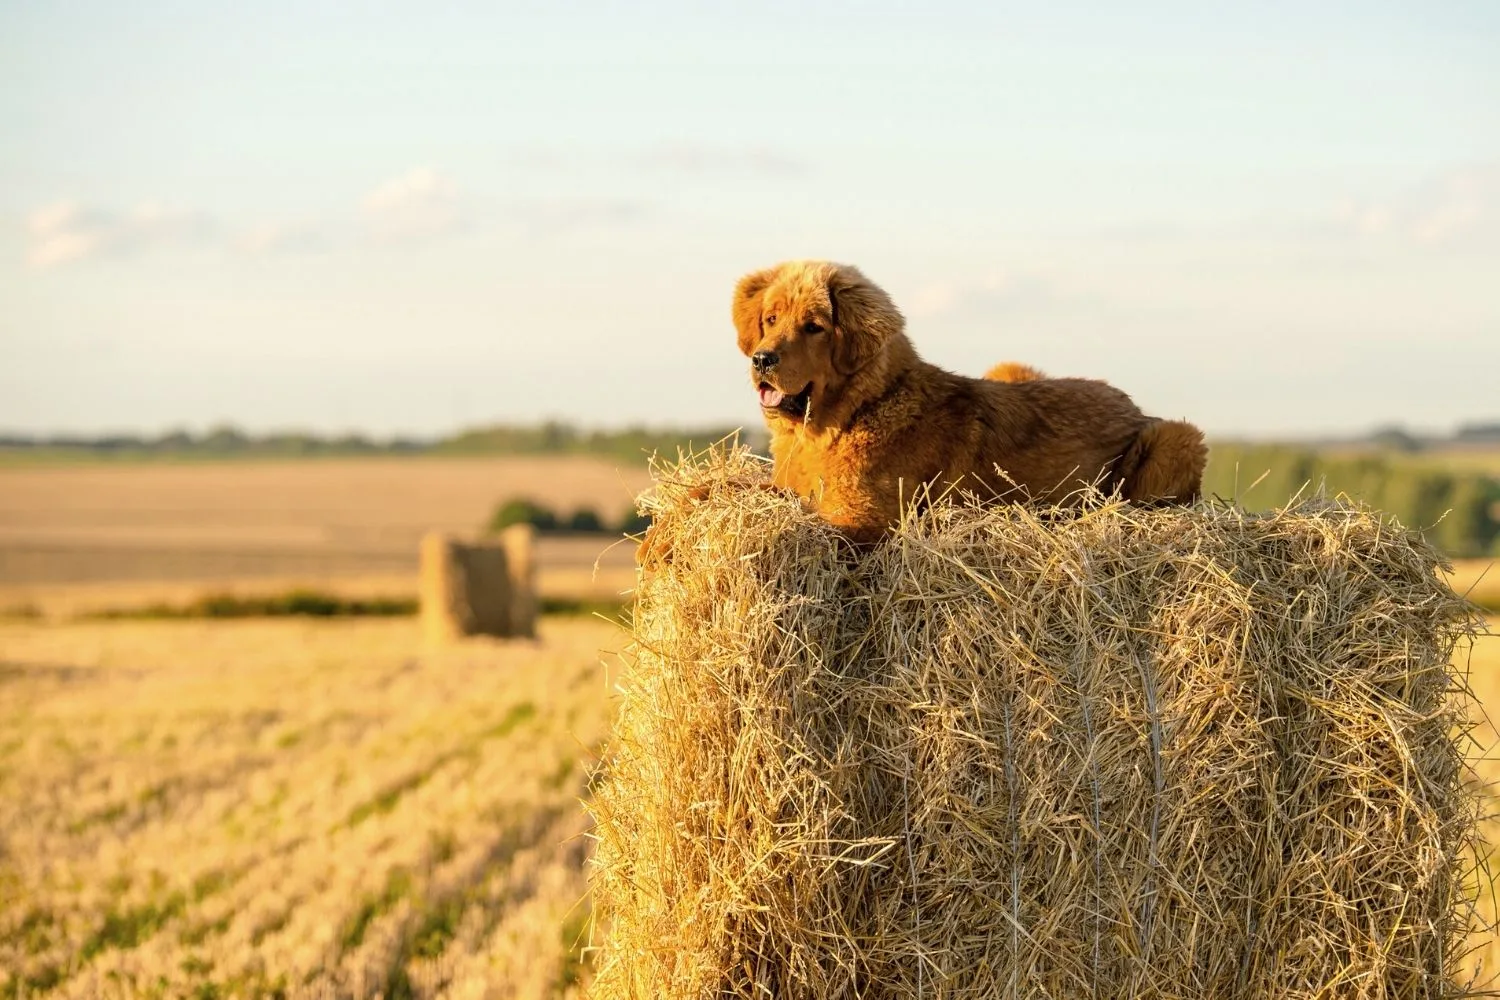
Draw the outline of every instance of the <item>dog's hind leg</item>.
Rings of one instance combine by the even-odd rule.
[[[1118,471],[1124,497],[1133,502],[1151,505],[1166,503],[1190,503],[1199,498],[1208,452],[1201,430],[1186,421],[1155,420],[1144,429],[1121,458]]]

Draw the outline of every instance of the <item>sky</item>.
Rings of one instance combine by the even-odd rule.
[[[0,431],[43,433],[153,432],[230,423],[252,430],[436,434],[475,424],[560,418],[590,426],[756,424],[759,412],[729,320],[730,291],[740,274],[783,259],[819,257],[855,264],[896,298],[921,355],[974,376],[1000,359],[1117,383],[1153,415],[1190,418],[1216,435],[1337,435],[1392,424],[1439,432],[1500,414],[1500,3],[1174,3],[717,2],[406,4],[0,2]]]

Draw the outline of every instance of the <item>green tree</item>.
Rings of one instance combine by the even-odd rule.
[[[1446,514],[1430,529],[1429,538],[1443,551],[1454,556],[1476,556],[1489,553],[1500,531],[1500,525],[1495,521],[1496,506],[1500,501],[1500,484],[1480,476],[1464,475],[1453,481],[1451,491],[1446,498]]]
[[[512,498],[498,506],[491,518],[489,525],[490,530],[496,532],[516,524],[530,524],[540,532],[548,532],[558,530],[558,519],[551,510],[528,498]]]
[[[604,531],[604,526],[600,516],[591,508],[581,507],[572,514],[567,523],[567,530],[583,533],[599,533]]]
[[[1206,493],[1233,500],[1252,510],[1265,510],[1283,506],[1306,485],[1332,495],[1344,494],[1389,515],[1410,530],[1422,531],[1450,557],[1479,556],[1500,547],[1500,479],[1481,473],[1441,468],[1431,461],[1392,453],[1327,455],[1299,447],[1227,444],[1213,446],[1204,484]]]
[[[618,524],[618,529],[622,534],[631,535],[641,534],[651,526],[651,518],[647,515],[640,512],[632,506],[625,510]]]

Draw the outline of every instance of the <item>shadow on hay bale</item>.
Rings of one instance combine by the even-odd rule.
[[[751,455],[722,449],[663,470],[646,505],[672,547],[672,562],[642,579],[634,613],[633,661],[596,798],[595,898],[605,932],[592,997],[1445,997],[1469,995],[1455,976],[1473,920],[1476,793],[1465,780],[1466,685],[1449,671],[1452,648],[1475,628],[1469,610],[1436,579],[1437,553],[1368,511],[1323,501],[1260,517],[1219,505],[1149,512],[1098,499],[1066,512],[935,504],[874,550],[856,554],[796,502],[776,492],[736,488],[767,473]]]
[[[534,531],[529,525],[514,525],[501,532],[497,538],[465,543],[443,533],[430,533],[422,541],[419,580],[420,612],[423,631],[429,642],[449,642],[464,636],[534,637],[537,609]]]

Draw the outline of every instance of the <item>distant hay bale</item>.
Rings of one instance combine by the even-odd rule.
[[[509,634],[518,637],[535,637],[539,607],[538,590],[538,567],[535,552],[535,528],[529,524],[516,524],[503,529],[497,537],[506,554],[510,593]]]
[[[1437,580],[1438,554],[1368,511],[1324,500],[1256,517],[1221,505],[1148,511],[1096,498],[1068,511],[936,503],[871,552],[854,553],[794,499],[738,484],[765,479],[764,465],[742,452],[718,451],[661,471],[647,505],[672,559],[640,581],[620,714],[593,805],[598,840],[593,884],[603,940],[593,998],[707,997],[1430,998],[1472,995],[1454,976],[1472,920],[1476,790],[1465,782],[1466,686],[1448,667],[1453,646],[1475,626],[1467,608]]]
[[[505,637],[533,635],[535,618],[534,565],[529,534],[476,542],[463,542],[442,533],[432,533],[424,537],[421,548],[419,589],[422,630],[430,642],[448,642],[464,636],[485,635]],[[530,593],[517,593],[528,586]]]

